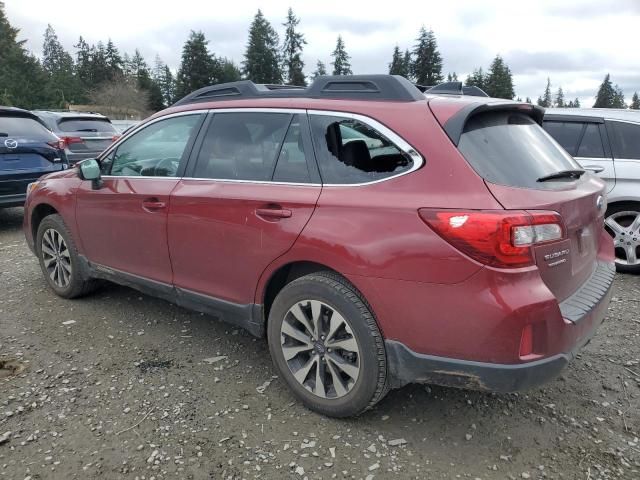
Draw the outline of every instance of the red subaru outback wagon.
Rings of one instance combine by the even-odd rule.
[[[606,314],[614,273],[613,244],[602,223],[606,206],[604,182],[583,170],[540,126],[544,110],[532,105],[463,94],[459,83],[423,92],[400,76],[319,77],[309,88],[264,86],[245,81],[202,88],[147,120],[107,149],[98,159],[86,160],[74,169],[51,174],[30,186],[24,222],[25,235],[51,288],[61,297],[72,298],[88,293],[99,279],[110,280],[216,316],[266,338],[276,370],[298,398],[315,411],[338,417],[358,414],[377,403],[389,389],[420,382],[509,393],[551,380],[592,336]]]

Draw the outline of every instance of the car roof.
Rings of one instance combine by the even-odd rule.
[[[554,108],[545,110],[545,117],[551,117],[555,116],[570,117],[570,116],[583,117],[598,118],[610,120],[620,120],[640,123],[640,111],[625,109],[588,108]]]

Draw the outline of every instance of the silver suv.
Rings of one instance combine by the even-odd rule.
[[[550,109],[545,112],[544,127],[580,164],[583,168],[596,174],[608,183],[608,208],[606,213],[605,228],[614,239],[616,256],[616,264],[618,271],[634,273],[640,273],[640,111],[609,109]]]

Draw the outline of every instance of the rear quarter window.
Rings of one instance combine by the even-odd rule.
[[[92,118],[76,118],[64,119],[64,118],[58,121],[58,129],[62,132],[100,132],[117,133],[117,131],[113,125],[107,120],[96,119]]]
[[[608,123],[608,129],[611,133],[614,158],[623,159],[640,159],[640,124],[639,124],[612,121]]]
[[[16,138],[47,142],[57,140],[56,136],[35,119],[28,117],[4,116],[0,116],[0,140],[3,138]]]
[[[544,120],[544,129],[570,154],[575,156],[578,145],[584,124],[577,122],[561,122],[549,120],[550,121]]]
[[[514,112],[487,112],[472,117],[466,124],[458,146],[462,154],[477,173],[489,182],[509,186],[540,189],[553,189],[557,182],[538,182],[537,179],[553,173],[565,170],[580,169],[579,164],[548,134],[531,118],[525,114]]]

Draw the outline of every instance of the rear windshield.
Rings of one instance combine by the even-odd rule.
[[[100,132],[117,133],[115,128],[107,119],[83,118],[71,118],[67,119],[63,119],[59,121],[58,128],[63,132]]]
[[[28,117],[0,116],[0,140],[3,138],[19,138],[40,141],[50,141],[58,139],[55,135],[44,127],[40,122]]]
[[[534,120],[525,114],[514,112],[487,112],[471,118],[466,125],[460,140],[458,148],[477,173],[489,182],[510,186],[541,189],[553,187],[558,182],[537,182],[537,179],[556,172],[581,168],[578,163],[546,133]],[[564,179],[560,181],[571,181],[571,179]]]

